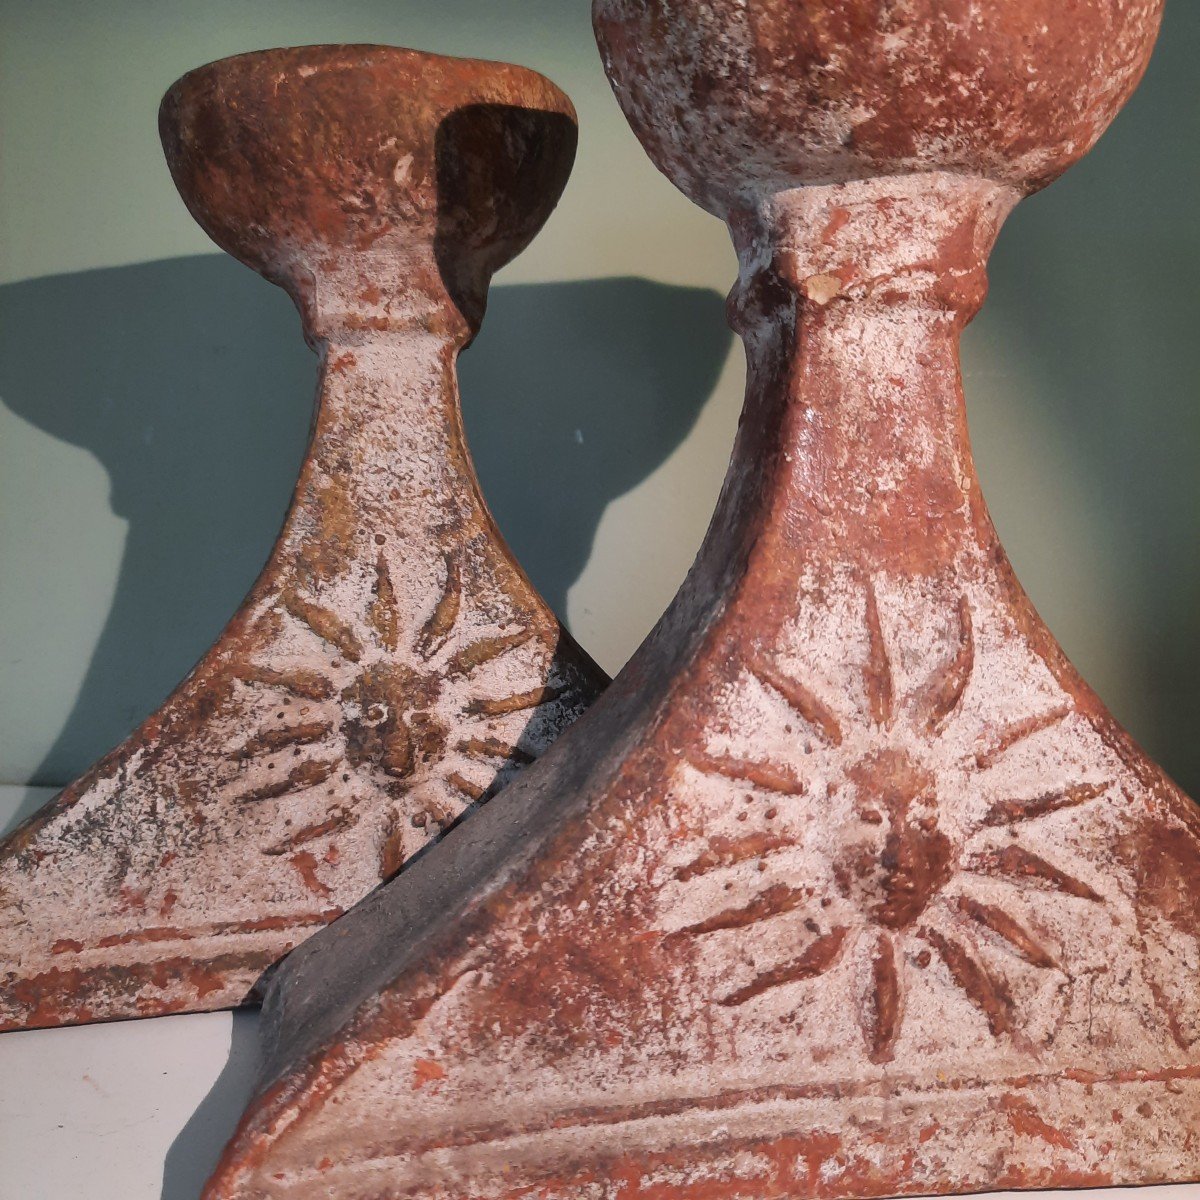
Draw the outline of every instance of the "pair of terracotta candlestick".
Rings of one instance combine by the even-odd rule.
[[[983,11],[967,0],[594,0],[595,27],[619,101],[652,157],[693,199],[729,222],[742,267],[729,307],[750,359],[746,412],[713,526],[681,595],[601,700],[499,796],[325,931],[315,933],[543,751],[601,689],[600,675],[545,611],[503,548],[469,474],[455,402],[452,361],[481,315],[487,277],[530,238],[559,195],[575,142],[569,102],[530,72],[377,48],[317,48],[244,56],[195,71],[174,86],[162,108],[167,157],[190,208],[220,244],[293,292],[325,365],[315,436],[277,553],[238,618],[165,709],[3,849],[3,1018],[12,1027],[239,1003],[253,996],[263,970],[304,938],[266,987],[261,1087],[206,1194],[211,1198],[849,1196],[1194,1179],[1200,1176],[1200,813],[1133,745],[1071,668],[1012,577],[981,498],[967,442],[956,341],[984,297],[986,255],[1007,212],[1089,150],[1139,80],[1157,31],[1161,0],[1002,0]]]

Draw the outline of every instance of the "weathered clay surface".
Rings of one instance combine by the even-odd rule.
[[[617,97],[651,158],[698,204],[724,217],[735,207],[754,207],[758,196],[793,187],[939,169],[982,176],[1027,190],[1046,184],[1089,151],[1136,85],[1146,67],[1161,17],[1162,0],[999,0],[838,0],[834,4],[807,0],[595,0],[594,21]]]
[[[596,0],[596,27],[620,98],[661,165],[730,221],[742,267],[729,309],[749,352],[749,393],[726,488],[696,567],[658,628],[597,705],[489,809],[283,965],[265,1004],[268,1056],[260,1091],[207,1191],[208,1200],[567,1197],[655,1200],[889,1195],[1200,1178],[1200,813],[1122,732],[1067,662],[1013,577],[982,500],[969,448],[958,362],[958,335],[985,297],[985,262],[1001,223],[1018,199],[1082,153],[1133,86],[1156,31],[1158,3],[709,0]],[[849,159],[835,98],[853,93],[887,138]]]
[[[461,429],[454,363],[481,318],[489,274],[529,242],[555,205],[572,164],[576,135],[571,103],[545,79],[519,68],[377,47],[315,47],[248,55],[203,67],[180,80],[164,99],[160,124],[171,170],[192,213],[223,247],[293,292],[323,366],[313,436],[284,530],[259,581],[218,642],[172,697],[139,730],[0,847],[0,1030],[231,1006],[251,1000],[264,969],[356,902],[543,751],[600,690],[604,677],[561,629],[506,550],[478,491]]]

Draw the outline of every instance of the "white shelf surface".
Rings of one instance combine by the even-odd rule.
[[[104,1025],[0,1035],[0,1200],[195,1200],[249,1097],[257,1064],[256,1013],[169,1017]],[[17,814],[29,813],[52,794],[49,790],[0,786],[0,831],[9,828]],[[1129,1190],[1134,1200],[1200,1200],[1200,1184]],[[1100,1192],[1056,1192],[1043,1195],[1073,1200],[1093,1196],[1114,1200],[1127,1190]]]

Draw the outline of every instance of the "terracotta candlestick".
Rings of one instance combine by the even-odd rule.
[[[1015,581],[987,514],[969,451],[958,363],[958,335],[984,299],[986,256],[1011,206],[1088,150],[1137,83],[1158,28],[1159,0],[1068,4],[1045,0],[843,0],[596,0],[595,26],[619,99],[655,160],[699,202],[729,221],[742,265],[729,308],[750,360],[748,399],[724,493],[698,562],[671,610],[607,694],[505,798],[284,965],[268,996],[263,1084],[207,1193],[209,1200],[278,1198],[851,1197],[1187,1180],[1200,1177],[1200,814],[1123,733],[1072,669]]]
[[[210,652],[157,714],[0,847],[0,1030],[224,1007],[251,1001],[263,971],[306,937],[341,914],[542,751],[600,690],[604,679],[538,597],[502,542],[478,489],[461,428],[454,360],[479,325],[490,274],[525,247],[553,209],[568,176],[577,138],[572,104],[550,82],[522,68],[372,46],[272,50],[213,63],[183,77],[164,98],[159,122],[172,174],[192,214],[222,247],[290,292],[323,365],[313,435],[285,527],[260,580]]]

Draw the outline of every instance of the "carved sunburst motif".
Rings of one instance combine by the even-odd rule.
[[[380,551],[365,617],[353,623],[296,589],[287,590],[263,620],[293,623],[304,641],[303,666],[252,667],[238,671],[243,684],[277,699],[263,723],[233,752],[240,769],[226,796],[239,805],[276,801],[315,790],[332,799],[321,819],[292,832],[267,854],[284,854],[358,822],[360,805],[371,790],[391,801],[379,872],[387,878],[426,840],[455,821],[468,806],[488,800],[514,768],[532,762],[537,749],[526,728],[532,711],[557,699],[562,689],[541,684],[514,692],[512,684],[545,676],[517,653],[535,637],[531,628],[480,634],[465,627],[461,572],[454,555],[445,556],[444,581],[433,611],[419,627],[408,632],[386,557]]]
[[[865,632],[860,660],[841,665],[857,682],[843,692],[764,660],[750,661],[742,686],[781,699],[792,716],[784,752],[755,735],[769,752],[750,757],[724,724],[683,769],[722,783],[703,822],[713,831],[678,861],[666,886],[669,935],[702,938],[727,930],[763,930],[750,978],[717,994],[720,1005],[738,1009],[780,989],[821,979],[843,964],[854,974],[857,1019],[869,1058],[878,1064],[894,1057],[913,973],[941,962],[950,982],[982,1013],[993,1036],[1018,1035],[1021,1023],[1009,978],[1012,971],[1059,972],[1059,955],[1044,932],[1014,914],[1009,892],[1034,892],[1072,904],[1096,905],[1103,898],[1085,881],[1024,835],[1052,815],[1097,801],[1110,790],[1109,780],[1077,779],[1051,787],[1037,770],[1005,771],[1005,764],[1074,723],[1073,709],[1047,689],[1033,689],[1042,707],[1024,716],[997,722],[986,717],[990,703],[965,703],[976,679],[977,645],[971,609],[965,595],[935,632],[901,648],[885,636],[875,589],[868,585],[857,607]],[[1005,791],[1015,778],[1036,784],[1027,791]],[[734,807],[741,831],[719,815]]]

